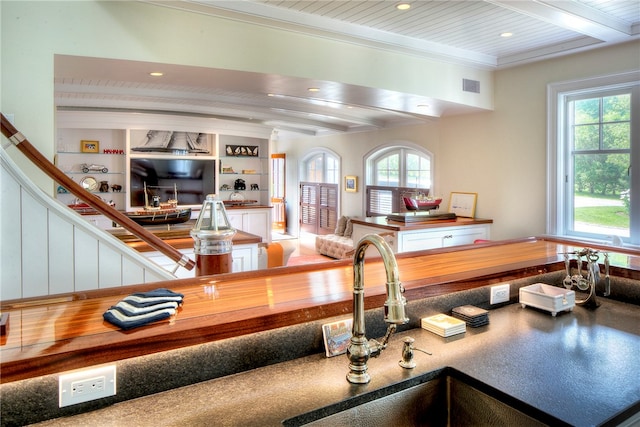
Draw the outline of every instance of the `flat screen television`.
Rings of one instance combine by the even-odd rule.
[[[149,198],[155,195],[160,196],[161,203],[174,198],[174,183],[177,188],[179,205],[201,205],[207,194],[216,193],[215,176],[216,161],[212,159],[189,159],[137,158],[131,158],[130,163],[129,200],[132,208],[145,206],[144,187],[146,183]]]

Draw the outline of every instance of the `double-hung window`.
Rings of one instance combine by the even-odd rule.
[[[549,192],[548,231],[553,234],[598,240],[616,244],[631,244],[636,245],[640,243],[640,88],[637,72],[605,77],[580,82],[551,85],[549,93],[550,128],[549,139]]]

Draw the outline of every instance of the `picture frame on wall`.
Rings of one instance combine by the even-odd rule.
[[[452,192],[450,196],[449,203],[449,212],[457,214],[455,216],[463,217],[474,218],[477,200],[477,193],[461,192]]]
[[[81,140],[81,146],[80,148],[82,153],[99,153],[99,141],[89,140]]]
[[[345,191],[348,192],[357,192],[357,177],[355,176],[345,176]]]

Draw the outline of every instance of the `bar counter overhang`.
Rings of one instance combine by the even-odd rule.
[[[5,383],[204,343],[352,313],[352,260],[341,260],[328,263],[217,275],[47,297],[36,300],[16,300],[2,302],[2,312],[11,314],[9,332],[1,339],[1,382]],[[406,288],[405,297],[409,300],[425,298],[564,269],[562,253],[585,247],[585,243],[542,237],[534,237],[397,255],[401,281]],[[183,306],[170,322],[155,324],[125,332],[104,321],[101,316],[110,306],[132,292],[156,289],[161,286],[185,294]],[[385,299],[385,272],[380,258],[371,257],[365,263],[365,310],[382,306]],[[640,250],[604,247],[607,251],[625,254],[624,261],[612,264],[612,275],[640,281]]]

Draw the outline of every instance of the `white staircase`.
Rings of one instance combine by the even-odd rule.
[[[4,148],[0,148],[1,159],[0,182],[0,301],[44,296],[168,280],[176,278],[170,272],[158,266],[105,231],[87,222],[79,215],[44,192],[33,183],[12,160]]]

